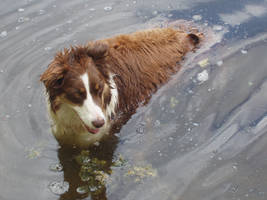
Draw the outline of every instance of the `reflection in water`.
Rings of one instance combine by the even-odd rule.
[[[69,182],[69,190],[65,193],[60,196],[59,200],[76,199],[82,199],[88,196],[95,200],[106,200],[106,190],[105,185],[111,172],[111,166],[114,164],[113,159],[113,154],[116,148],[118,140],[116,136],[111,136],[106,140],[100,143],[99,146],[94,146],[85,150],[81,150],[77,148],[67,148],[61,147],[58,151],[58,157],[63,168],[64,174],[64,181]]]

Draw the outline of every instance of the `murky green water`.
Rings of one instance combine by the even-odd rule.
[[[267,196],[267,161],[266,157],[267,145],[267,105],[266,101],[267,97],[267,2],[263,0],[246,0],[238,1],[216,0],[196,0],[136,1],[42,0],[9,1],[3,0],[0,4],[0,181],[0,200],[70,199],[147,200],[176,200],[180,199],[189,200],[248,200],[265,200]],[[39,81],[39,77],[58,50],[73,44],[81,44],[87,41],[138,30],[178,19],[192,20],[202,27],[213,30],[218,39],[214,40],[211,48],[199,50],[194,58],[191,54],[183,65],[183,69],[155,94],[148,105],[139,109],[117,134],[98,146],[81,152],[76,149],[64,149],[59,147],[50,130],[46,109],[43,87]]]

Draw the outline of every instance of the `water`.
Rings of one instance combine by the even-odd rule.
[[[21,1],[15,0],[0,2],[0,92],[0,185],[0,199],[4,200],[95,199],[122,200],[149,199],[194,199],[205,200],[244,199],[263,200],[267,198],[267,162],[265,154],[267,147],[267,102],[267,64],[267,2],[263,0],[244,0],[240,1],[212,0],[121,1],[57,0],[38,0]],[[44,71],[56,52],[64,47],[118,34],[130,32],[177,19],[193,20],[201,26],[214,31],[216,36],[223,35],[221,42],[195,57],[189,55],[182,70],[155,94],[147,105],[139,109],[114,137],[82,153],[76,149],[66,149],[60,148],[51,133],[46,110],[44,89],[39,80],[40,74]]]

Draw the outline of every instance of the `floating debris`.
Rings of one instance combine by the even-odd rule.
[[[201,82],[202,83],[208,80],[209,79],[209,75],[207,70],[204,70],[197,75],[197,80]]]
[[[223,61],[221,60],[216,63],[218,67],[219,66],[222,66],[223,65]]]
[[[15,29],[18,30],[20,29],[20,26],[16,26]]]
[[[41,151],[42,150],[38,149],[31,148],[25,151],[27,151],[27,158],[31,159],[35,159],[40,157],[41,155]]]
[[[247,50],[243,49],[241,51],[242,54],[247,54],[249,52]]]
[[[10,115],[6,114],[5,117],[7,119],[11,118],[10,117]]]
[[[202,20],[202,16],[200,15],[195,15],[191,18],[195,21],[198,21]]]
[[[138,1],[133,1],[133,4],[136,4],[137,2]]]
[[[175,106],[179,103],[179,99],[178,101],[175,97],[171,97],[170,100],[170,107],[172,108],[177,107]]]
[[[119,154],[117,159],[114,161],[113,162],[112,166],[115,167],[121,167],[126,165],[127,164],[127,160],[125,160],[121,154]]]
[[[31,108],[32,106],[32,104],[28,104],[28,108]]]
[[[4,38],[5,37],[8,35],[7,31],[2,31],[0,35],[0,37]]]
[[[95,179],[96,180],[98,181],[103,185],[107,183],[110,177],[108,174],[102,171],[97,171],[96,169],[95,174],[96,174]]]
[[[53,183],[52,181],[49,185],[49,188],[51,192],[57,195],[59,195],[63,194],[69,190],[69,183],[65,181],[59,181],[61,182],[55,181]]]
[[[111,11],[113,8],[110,6],[105,6],[104,9],[106,11]]]
[[[28,84],[27,89],[31,89],[31,86],[29,85]]]
[[[56,164],[51,164],[49,168],[51,171],[57,172],[61,172],[63,170],[63,166],[59,163],[54,163]]]
[[[198,65],[201,67],[206,67],[209,63],[209,59],[207,58],[205,59],[204,59],[198,62]]]
[[[148,177],[153,177],[157,176],[157,173],[155,169],[154,169],[150,166],[141,167],[139,166],[135,166],[131,169],[129,169],[125,175],[128,176],[135,177],[135,182],[139,182]]]

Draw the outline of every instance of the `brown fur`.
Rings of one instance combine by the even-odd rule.
[[[190,34],[170,28],[146,30],[127,35],[121,35],[113,38],[102,40],[101,42],[108,44],[109,48],[105,57],[97,61],[98,68],[104,75],[110,72],[116,74],[115,79],[118,88],[119,96],[119,103],[118,110],[124,112],[134,112],[140,103],[146,101],[151,94],[156,91],[158,87],[169,79],[170,75],[176,72],[180,69],[179,63],[187,52],[194,49],[199,42],[199,37],[194,34]]]
[[[81,105],[86,96],[85,89],[79,77],[84,73],[88,73],[90,87],[90,91],[95,103],[100,106],[104,111],[110,103],[112,96],[111,92],[110,75],[112,75],[116,85],[118,93],[118,103],[116,107],[115,113],[121,112],[127,114],[132,114],[140,104],[146,102],[157,89],[161,85],[167,81],[173,73],[177,72],[180,68],[179,62],[181,61],[187,52],[194,50],[201,40],[202,34],[187,33],[173,28],[157,28],[124,35],[120,35],[112,38],[91,42],[84,46],[73,47],[57,54],[46,71],[42,74],[41,79],[44,83],[48,93],[51,110],[56,114],[62,103],[66,102],[70,104]]]

